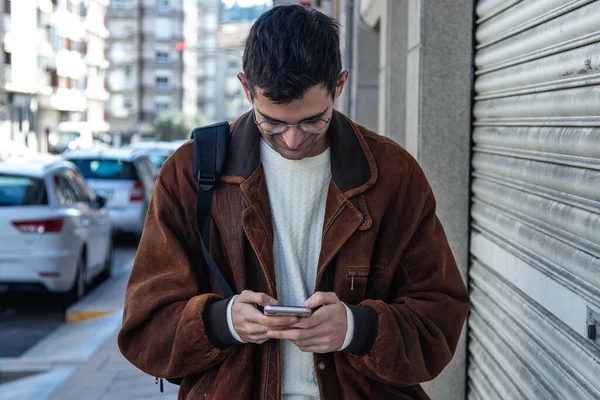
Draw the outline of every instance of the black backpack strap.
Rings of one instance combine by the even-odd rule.
[[[212,274],[225,298],[233,297],[234,293],[228,284],[218,266],[210,255],[208,248],[210,241],[210,227],[212,207],[213,192],[225,164],[229,135],[229,125],[226,121],[209,126],[196,128],[191,135],[194,142],[194,176],[199,185],[196,208],[196,219],[204,261]],[[177,385],[181,384],[183,378],[166,378],[168,382]],[[155,383],[160,385],[160,392],[163,392],[163,378],[156,378]],[[203,272],[196,269],[194,271],[199,280],[203,276]],[[200,268],[194,264],[193,268]]]
[[[205,127],[196,128],[191,135],[194,141],[194,175],[199,185],[197,197],[196,216],[202,251],[205,261],[225,298],[233,297],[234,293],[224,277],[220,269],[210,255],[208,248],[210,241],[210,231],[213,191],[222,172],[225,162],[229,136],[229,125],[226,121]]]

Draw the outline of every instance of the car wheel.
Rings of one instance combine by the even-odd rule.
[[[87,270],[85,254],[84,252],[81,252],[77,267],[75,280],[71,289],[67,295],[67,302],[71,304],[81,299],[85,296],[87,289]]]
[[[113,235],[111,234],[109,238],[109,242],[106,259],[105,258],[104,268],[101,273],[100,272],[99,279],[100,281],[104,281],[107,279],[111,277],[113,264]]]

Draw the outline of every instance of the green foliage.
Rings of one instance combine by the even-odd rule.
[[[196,127],[208,125],[212,123],[211,119],[203,115],[189,116],[178,110],[169,110],[160,114],[160,116],[154,120],[153,124],[154,128],[154,136],[156,140],[163,141],[184,140],[190,138],[192,130]]]

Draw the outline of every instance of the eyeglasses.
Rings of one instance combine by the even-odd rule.
[[[275,134],[281,134],[291,127],[299,127],[304,133],[317,133],[322,131],[331,122],[331,118],[326,120],[321,118],[304,120],[296,124],[289,124],[284,122],[272,120],[266,120],[259,123],[256,118],[256,113],[253,112],[254,121],[259,128],[268,133]]]

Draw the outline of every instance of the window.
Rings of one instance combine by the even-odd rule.
[[[157,0],[156,8],[158,12],[169,12],[171,7],[170,0]]]
[[[125,25],[123,28],[124,35],[125,37],[129,37],[133,36],[134,32],[134,27],[131,25]]]
[[[157,76],[155,82],[156,90],[162,91],[169,90],[169,79],[168,77],[164,77],[159,76],[158,78]]]
[[[131,98],[124,98],[123,101],[123,108],[127,110],[128,111],[132,111],[133,107],[133,99]]]
[[[44,182],[40,179],[11,175],[0,175],[0,207],[7,206],[23,206],[44,205],[48,204],[46,191]]]
[[[56,193],[57,199],[59,204],[64,206],[67,205],[72,205],[78,201],[77,195],[74,190],[71,184],[70,185],[63,173],[62,174],[54,176],[54,181],[56,188]]]
[[[111,7],[115,8],[116,9],[129,9],[133,8],[133,0],[112,0],[110,3]]]
[[[156,63],[161,64],[167,64],[169,61],[169,53],[166,51],[156,51],[155,54],[155,59]]]
[[[125,78],[131,78],[132,74],[132,68],[131,66],[127,66],[124,68],[124,72]]]
[[[124,180],[138,180],[138,176],[135,168],[133,164],[125,161],[113,159],[72,159],[71,161],[77,166],[82,173],[85,179]]]
[[[12,59],[12,54],[5,51],[4,52],[4,63],[7,65],[11,65]]]
[[[4,11],[5,13],[10,15],[11,13],[11,1],[9,0],[4,0]]]
[[[72,170],[65,170],[62,176],[65,180],[67,184],[75,195],[76,202],[92,204],[95,200],[95,196],[87,186],[84,181],[81,175]]]
[[[170,107],[169,102],[165,101],[156,101],[154,106],[154,110],[155,114],[157,117],[165,111],[167,111]]]

